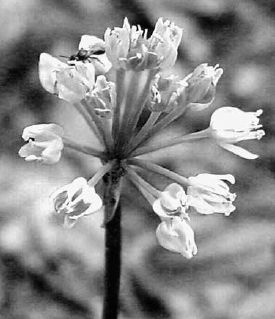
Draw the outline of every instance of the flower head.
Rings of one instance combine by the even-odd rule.
[[[28,143],[20,148],[19,153],[19,157],[24,157],[26,161],[38,161],[47,164],[52,164],[58,162],[61,156],[61,152],[63,148],[62,135],[63,137],[63,129],[59,126],[55,124],[41,124],[37,125],[34,125],[27,127],[23,130],[22,138]]]
[[[204,64],[199,65],[195,70],[184,79],[186,81],[187,85],[186,93],[187,97],[187,101],[193,105],[191,106],[200,110],[206,107],[211,104],[215,96],[216,86],[220,78],[223,73],[223,69],[217,65],[214,67],[210,66],[206,63],[202,63]]]
[[[95,191],[94,187],[90,187],[84,177],[77,178],[71,183],[62,187],[52,194],[50,198],[53,202],[55,211],[60,214],[64,217],[64,225],[68,227],[72,227],[77,221],[80,217],[88,215],[94,213],[99,210],[102,206],[102,201],[99,195]]]
[[[174,217],[170,219],[161,222],[156,230],[156,234],[159,244],[163,247],[173,252],[179,253],[185,257],[189,259],[193,257],[193,256],[197,254],[197,247],[194,238],[194,233],[192,229],[188,223],[184,220],[179,217]]]
[[[210,124],[211,135],[220,146],[235,154],[247,159],[253,159],[259,156],[249,152],[238,146],[232,145],[233,144],[243,140],[257,139],[261,139],[265,134],[264,130],[260,129],[262,126],[259,122],[259,116],[264,112],[260,109],[255,112],[244,112],[238,108],[232,107],[223,107],[218,109],[213,113],[211,117]]]
[[[185,211],[186,211],[187,196],[184,190],[179,184],[173,183],[172,183],[165,188],[163,192],[160,193],[160,197],[153,202],[153,209],[156,214],[162,218],[170,218],[173,216],[179,216],[184,217],[188,219],[189,218]]]
[[[126,69],[134,69],[139,71],[144,69],[167,68],[174,65],[177,55],[177,49],[181,39],[182,34],[182,30],[169,21],[164,21],[161,17],[157,22],[152,35],[148,40],[147,35],[147,31],[143,31],[139,26],[130,26],[127,18],[125,18],[122,28],[107,29],[105,33],[106,53],[113,66],[117,69],[121,68]]]
[[[81,62],[78,62],[73,65],[69,65],[60,61],[57,59],[46,53],[42,53],[40,56],[39,65],[39,75],[40,81],[43,87],[49,92],[56,95],[60,98],[72,103],[77,102],[83,99],[88,91],[92,89],[94,85],[95,77],[95,72],[93,64],[85,64]]]
[[[191,185],[187,188],[188,200],[188,204],[196,209],[197,212],[203,214],[221,213],[227,216],[235,210],[235,206],[231,203],[236,199],[236,194],[230,193],[228,185],[222,180],[226,180],[232,184],[236,183],[233,175],[228,174],[224,175],[204,174],[200,174],[194,177],[188,177]]]

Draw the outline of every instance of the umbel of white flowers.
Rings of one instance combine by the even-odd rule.
[[[150,204],[160,220],[156,233],[159,244],[169,250],[190,258],[198,252],[190,222],[192,211],[205,215],[218,213],[227,216],[235,210],[234,202],[236,195],[230,192],[227,182],[234,184],[235,180],[231,174],[217,175],[206,173],[187,178],[147,160],[136,158],[145,154],[178,144],[208,139],[213,141],[223,148],[243,158],[253,159],[258,156],[234,144],[241,141],[251,139],[259,139],[265,134],[258,121],[262,111],[247,112],[235,107],[221,107],[212,114],[209,127],[204,130],[165,141],[150,143],[153,137],[189,110],[196,112],[207,107],[213,102],[217,85],[223,71],[218,65],[213,67],[204,62],[182,80],[173,75],[165,76],[162,71],[167,72],[175,63],[183,30],[168,20],[159,19],[151,36],[139,26],[131,26],[125,17],[123,26],[105,30],[104,40],[90,35],[82,36],[77,53],[72,55],[67,61],[62,61],[46,53],[41,54],[39,62],[39,77],[42,85],[46,91],[68,102],[68,107],[76,108],[101,143],[101,147],[97,149],[90,145],[82,145],[80,141],[72,141],[65,136],[61,127],[56,124],[38,124],[25,128],[22,136],[26,143],[19,151],[19,155],[29,161],[38,161],[45,164],[54,164],[60,160],[62,149],[66,147],[99,158],[104,164],[89,181],[81,177],[55,191],[50,197],[53,204],[53,210],[64,217],[66,227],[72,227],[78,219],[99,211],[104,203],[95,188],[105,175],[115,171],[119,179],[125,179],[131,181]],[[161,191],[140,175],[141,170],[152,172],[167,179],[167,187]],[[148,114],[142,128],[138,124],[140,119]],[[105,222],[109,221],[113,216],[109,216]]]

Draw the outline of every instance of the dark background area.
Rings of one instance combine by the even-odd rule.
[[[199,252],[191,261],[158,247],[155,237],[155,230],[159,222],[152,210],[134,188],[125,187],[122,200],[124,245],[121,296],[121,318],[210,319],[272,319],[275,312],[275,200],[274,162],[275,152],[274,128],[275,118],[274,106],[275,50],[275,2],[271,0],[215,0],[105,1],[1,0],[0,5],[0,37],[1,41],[0,62],[0,280],[0,317],[7,319],[31,319],[100,318],[103,287],[103,244],[102,213],[85,218],[69,231],[62,228],[59,220],[50,214],[48,197],[57,187],[67,183],[77,176],[91,176],[99,165],[98,160],[67,151],[56,166],[44,166],[19,159],[17,153],[22,144],[21,135],[24,127],[32,124],[53,122],[61,124],[72,139],[87,143],[97,144],[83,121],[71,106],[44,91],[39,82],[37,66],[40,52],[48,52],[55,56],[70,55],[77,50],[78,42],[82,34],[90,34],[102,37],[107,27],[121,26],[125,15],[132,24],[138,24],[151,31],[158,17],[169,18],[184,29],[178,61],[172,72],[183,77],[201,63],[218,64],[225,70],[219,83],[215,101],[209,109],[199,112],[190,112],[167,129],[159,138],[187,133],[206,128],[213,110],[221,106],[235,106],[247,111],[264,110],[262,120],[267,134],[260,142],[250,141],[241,144],[261,156],[253,162],[241,159],[207,142],[188,144],[150,155],[151,159],[186,176],[206,172],[216,174],[232,173],[237,181],[232,190],[238,194],[236,202],[237,210],[229,217],[191,215],[191,224],[195,231]],[[165,180],[157,181],[160,188],[165,187]]]

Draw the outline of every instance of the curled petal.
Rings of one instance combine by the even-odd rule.
[[[102,201],[99,195],[95,191],[94,187],[89,186],[85,178],[80,177],[77,178],[71,183],[62,187],[52,194],[50,198],[54,205],[54,208],[56,212],[64,217],[64,225],[69,228],[73,226],[79,218],[96,212],[102,207]]]
[[[241,157],[248,159],[254,159],[258,157],[258,156],[243,149],[243,148],[233,145],[239,141],[255,139],[261,139],[265,134],[264,130],[260,129],[262,126],[259,122],[259,117],[262,113],[261,109],[254,112],[245,112],[237,108],[231,107],[223,107],[218,109],[212,114],[210,124],[210,132],[212,137],[220,146],[229,151]]]
[[[188,204],[196,209],[196,211],[202,214],[222,213],[227,216],[235,210],[235,206],[232,204],[236,197],[237,196],[230,192],[228,185],[222,180],[225,180],[233,184],[235,180],[233,176],[229,174],[225,175],[200,174],[194,177],[190,177],[189,179],[191,186],[189,186],[187,190],[188,198]]]
[[[154,212],[162,218],[169,218],[172,216],[180,216],[184,217],[188,219],[189,218],[185,211],[186,211],[186,207],[187,197],[184,190],[179,184],[173,183],[172,183],[162,192],[161,193],[159,198],[155,200],[153,204],[153,208]]]

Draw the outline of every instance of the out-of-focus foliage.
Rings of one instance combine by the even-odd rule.
[[[58,165],[49,167],[27,163],[17,158],[17,152],[21,144],[20,136],[23,128],[27,125],[53,121],[62,125],[72,138],[96,143],[80,118],[72,107],[43,91],[38,79],[37,66],[40,52],[48,52],[54,55],[71,55],[77,48],[79,37],[83,34],[102,36],[106,27],[120,25],[127,14],[131,23],[137,23],[150,30],[159,16],[169,18],[185,29],[175,73],[182,77],[200,63],[207,62],[211,65],[219,63],[225,72],[218,86],[216,99],[209,109],[198,113],[190,112],[167,130],[158,139],[206,128],[211,114],[216,107],[229,105],[252,111],[261,108],[265,111],[262,118],[267,133],[261,142],[246,142],[249,148],[261,156],[257,161],[245,161],[206,142],[181,146],[150,155],[158,162],[187,176],[202,172],[217,173],[230,173],[236,176],[237,210],[230,217],[214,216],[192,216],[192,226],[195,230],[199,253],[190,262],[157,246],[154,232],[158,222],[151,209],[132,187],[125,188],[123,200],[123,225],[124,237],[121,300],[122,318],[213,319],[269,319],[275,316],[275,263],[274,168],[275,146],[274,78],[275,70],[275,2],[271,0],[174,0],[104,1],[2,0],[0,4],[1,37],[0,66],[0,200],[1,204],[0,245],[0,318],[27,319],[99,318],[101,309],[103,266],[103,230],[100,226],[102,219],[101,213],[86,218],[70,231],[64,230],[57,219],[50,214],[48,195],[58,187],[81,175],[91,176],[98,165],[98,161],[68,151]],[[156,185],[164,187],[166,181],[156,181]]]

